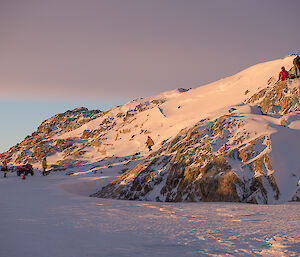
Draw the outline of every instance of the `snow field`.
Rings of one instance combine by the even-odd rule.
[[[280,205],[258,205],[230,203],[169,203],[126,201],[95,198],[87,197],[90,193],[94,192],[118,174],[118,168],[102,168],[103,174],[80,172],[72,176],[65,176],[64,173],[44,177],[39,174],[29,176],[23,181],[13,173],[9,173],[8,179],[0,178],[0,230],[0,256],[19,257],[30,257],[34,256],[45,257],[87,257],[112,256],[116,257],[153,256],[277,256],[300,256],[300,203],[288,203]]]

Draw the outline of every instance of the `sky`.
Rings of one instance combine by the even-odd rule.
[[[6,151],[10,147],[19,142],[27,135],[32,133],[42,121],[56,114],[81,106],[96,109],[106,110],[113,106],[125,103],[130,100],[155,94],[180,87],[188,88],[200,86],[238,72],[257,63],[281,58],[291,53],[300,52],[299,14],[300,0],[274,0],[143,0],[0,0],[0,152]]]

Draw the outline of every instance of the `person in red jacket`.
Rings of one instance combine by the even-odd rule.
[[[282,67],[281,68],[281,72],[279,74],[279,80],[283,81],[287,79],[289,77],[289,73],[286,71],[284,66]]]

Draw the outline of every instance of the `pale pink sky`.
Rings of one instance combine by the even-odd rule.
[[[140,0],[43,0],[0,0],[0,79],[1,99],[33,98],[46,99],[90,99],[94,100],[132,98],[141,97],[180,87],[194,87],[235,73],[254,64],[284,56],[292,52],[300,51],[299,17],[300,1],[254,0],[249,1],[231,0]]]

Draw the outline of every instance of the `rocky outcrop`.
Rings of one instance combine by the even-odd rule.
[[[263,89],[249,98],[245,103],[258,103],[258,105],[261,109],[262,114],[269,115],[283,115],[300,111],[300,96],[298,87],[293,86],[293,80],[288,80],[282,81],[273,82],[273,84],[270,84],[269,87]]]
[[[99,117],[104,113],[99,110],[88,110],[87,108],[81,107],[70,111],[70,110],[64,113],[60,114],[58,114],[49,119],[45,121],[38,127],[37,132],[39,132],[48,135],[46,136],[50,136],[58,132],[68,132],[74,130],[79,127],[80,127],[90,121]]]
[[[182,131],[172,140],[162,146],[160,150],[152,154],[143,162],[133,169],[126,172],[119,178],[92,196],[99,197],[138,200],[165,201],[224,201],[258,203],[266,203],[278,199],[280,192],[272,175],[273,170],[267,153],[271,148],[268,138],[264,135],[254,138],[249,132],[237,133],[245,122],[242,117],[234,115],[225,115],[211,122],[204,120],[190,129]],[[235,168],[230,164],[235,162]]]
[[[291,200],[292,201],[296,201],[300,202],[300,180],[298,183],[298,188],[296,192],[293,196]]]

